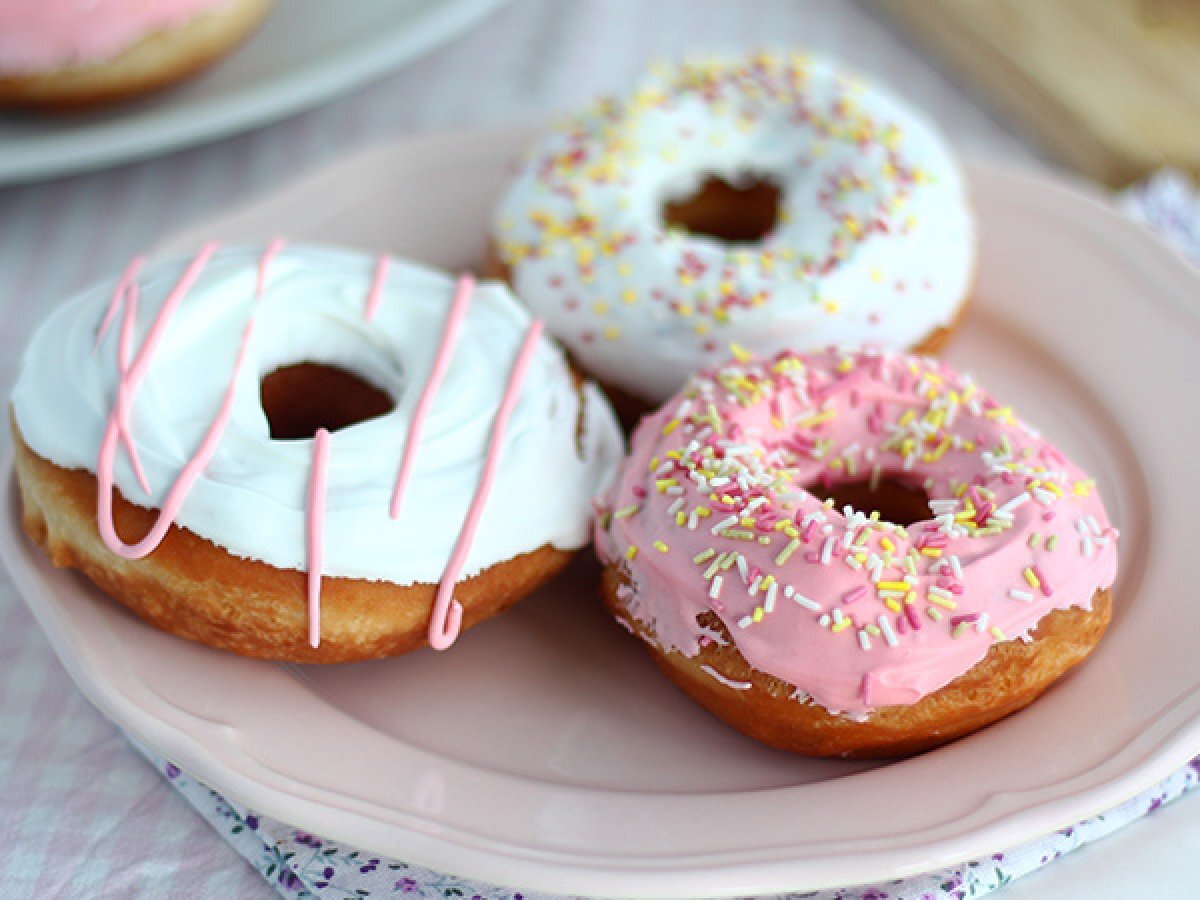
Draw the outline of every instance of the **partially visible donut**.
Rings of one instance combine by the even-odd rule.
[[[620,435],[599,391],[574,379],[560,352],[501,284],[459,281],[413,264],[343,250],[275,243],[268,247],[205,247],[194,257],[133,266],[118,282],[99,285],[58,309],[37,332],[24,358],[11,401],[25,528],[58,565],[75,567],[148,621],[176,634],[246,655],[303,662],[332,662],[392,655],[426,644],[446,648],[461,630],[503,609],[558,571],[589,538],[593,494],[604,485],[620,452]]]
[[[274,0],[91,0],[86,4],[73,0],[0,0],[0,106],[67,110],[92,107],[141,95],[180,81],[226,55],[254,31],[274,5]]]
[[[744,59],[698,59],[654,69],[626,98],[602,101],[555,126],[529,151],[497,208],[492,228],[493,266],[565,344],[581,367],[603,383],[652,406],[666,400],[696,370],[719,363],[733,343],[767,356],[785,349],[812,350],[835,344],[870,344],[929,353],[941,348],[972,287],[976,234],[962,174],[943,138],[927,121],[887,92],[826,59],[763,53]]]
[[[635,431],[630,452],[603,505],[595,544],[606,566],[602,596],[620,621],[646,642],[663,670],[700,703],[742,731],[773,746],[812,755],[875,756],[911,753],[960,737],[1026,705],[1092,650],[1109,621],[1117,563],[1116,536],[1091,478],[969,378],[931,359],[871,350],[831,351],[737,360],[702,374]]]

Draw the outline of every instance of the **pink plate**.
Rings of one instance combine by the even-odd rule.
[[[665,682],[632,639],[611,624],[593,599],[595,568],[586,561],[537,597],[468,634],[445,656],[426,651],[390,661],[322,668],[281,666],[233,657],[156,632],[71,574],[54,570],[21,535],[12,481],[4,477],[0,545],[13,578],[78,684],[100,709],[145,743],[234,800],[332,839],[441,870],[527,889],[645,897],[770,893],[900,877],[1003,849],[1118,804],[1200,752],[1200,604],[1191,602],[1189,525],[1200,502],[1192,458],[1200,433],[1193,403],[1200,372],[1200,279],[1152,237],[1090,197],[1046,178],[979,162],[969,168],[983,230],[980,288],[948,355],[1051,434],[1099,479],[1123,539],[1114,624],[1093,658],[1033,707],[973,737],[915,759],[876,766],[794,758],[755,745],[717,723]],[[453,269],[480,261],[489,209],[527,131],[464,133],[380,146],[297,182],[271,197],[168,241],[176,249],[205,236],[260,240],[276,235],[381,248]]]

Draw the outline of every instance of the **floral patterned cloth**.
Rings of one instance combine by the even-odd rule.
[[[547,895],[517,891],[444,874],[397,860],[379,858],[295,829],[236,805],[131,739],[135,746],[213,827],[285,897],[293,900],[377,897],[457,898],[476,900],[551,900]],[[1185,794],[1200,784],[1199,756],[1160,783],[1107,812],[1025,844],[949,868],[883,884],[783,895],[786,900],[962,900],[982,897],[1069,852],[1104,837]],[[1119,196],[1118,204],[1134,218],[1151,227],[1187,257],[1200,264],[1200,191],[1182,173],[1163,172]]]
[[[131,738],[132,742],[209,823],[288,900],[346,900],[369,897],[455,898],[475,900],[551,900],[550,896],[500,887],[440,873],[397,860],[381,858],[320,838],[240,807],[185,774]],[[777,900],[966,900],[983,896],[1069,852],[1104,837],[1185,794],[1200,784],[1199,756],[1159,784],[1107,812],[1018,847],[935,872],[880,884],[782,895]]]

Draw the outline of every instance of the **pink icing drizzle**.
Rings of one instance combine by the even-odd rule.
[[[459,280],[457,289],[447,316],[440,342],[430,373],[416,404],[406,438],[389,513],[394,520],[399,517],[405,489],[410,476],[423,425],[448,368],[466,315],[474,288],[474,279],[464,275]]]
[[[459,574],[466,559],[494,479],[499,459],[503,437],[542,332],[543,322],[535,319],[530,325],[513,366],[504,394],[497,409],[481,477],[453,551],[448,561],[437,590],[428,634],[430,645],[437,650],[446,649],[454,642],[461,628],[462,607],[453,597],[453,591]]]
[[[152,553],[162,542],[191,489],[217,449],[232,411],[237,382],[255,326],[252,318],[243,330],[230,380],[214,418],[192,457],[185,463],[167,495],[150,531],[136,544],[127,544],[117,535],[111,509],[117,444],[123,441],[140,484],[149,493],[128,424],[131,403],[174,313],[219,247],[209,242],[198,252],[164,302],[134,359],[130,360],[139,291],[135,280],[144,261],[135,258],[117,285],[97,335],[97,344],[121,307],[124,311],[118,349],[119,380],[116,400],[105,428],[97,461],[97,524],[102,538],[110,550],[126,559],[140,559]],[[534,319],[526,333],[494,417],[488,448],[479,482],[437,590],[429,628],[429,644],[439,650],[449,648],[461,630],[463,608],[453,597],[453,590],[469,552],[494,481],[504,435],[543,330],[543,322]],[[320,642],[320,596],[330,433],[322,427],[314,435],[306,518],[308,639],[314,649]],[[405,444],[390,513],[397,518],[419,441],[419,433],[451,360],[475,283],[469,275],[459,280],[429,377],[418,400]],[[381,255],[364,314],[369,321],[375,313],[390,264],[388,258]],[[255,296],[263,296],[268,266],[286,244],[278,237],[266,247],[258,267]]]
[[[390,257],[386,255],[379,255],[377,262],[374,278],[366,301],[364,314],[367,321],[373,321],[382,298],[383,291],[391,265]]]
[[[323,560],[323,541],[325,518],[325,504],[330,433],[325,428],[318,428],[314,436],[306,523],[307,543],[307,587],[309,630],[309,644],[315,649],[320,645],[320,596]]]
[[[286,246],[286,240],[277,237],[270,242],[261,257],[257,273],[255,297],[260,299],[264,293],[268,268],[276,256]]]

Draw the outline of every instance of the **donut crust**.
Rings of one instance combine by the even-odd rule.
[[[1111,617],[1111,591],[1097,590],[1090,610],[1077,607],[1051,611],[1039,621],[1029,641],[1010,640],[993,644],[984,659],[953,681],[909,706],[879,707],[861,721],[833,714],[816,703],[792,699],[794,686],[752,667],[737,649],[720,620],[712,613],[705,614],[702,624],[720,633],[727,643],[704,646],[694,658],[659,648],[652,628],[632,617],[617,593],[629,582],[622,570],[610,564],[603,572],[601,590],[602,601],[619,622],[642,640],[662,672],[696,702],[745,735],[778,749],[816,757],[873,758],[906,756],[931,749],[971,733],[1029,705],[1054,682],[1089,654],[1105,632]],[[725,685],[703,670],[706,665],[730,680],[752,684],[744,691]]]
[[[169,86],[209,66],[230,52],[250,36],[274,5],[275,0],[230,0],[226,5],[200,13],[179,26],[150,33],[109,59],[77,65],[68,65],[52,71],[14,75],[0,75],[0,107],[71,112],[84,110],[127,99]]]
[[[173,524],[159,547],[142,560],[127,560],[112,553],[100,538],[96,521],[97,479],[87,471],[61,468],[38,455],[27,446],[14,419],[13,430],[17,479],[23,503],[23,527],[30,538],[44,549],[55,566],[77,569],[145,621],[175,635],[249,657],[303,663],[332,663],[395,656],[427,645],[427,632],[437,584],[418,583],[410,586],[363,579],[324,577],[321,583],[321,641],[316,649],[307,644],[307,579],[304,572],[280,569],[259,561],[236,557],[187,529]],[[506,609],[560,571],[575,554],[548,544],[495,565],[457,584],[454,597],[463,605],[463,630]],[[117,533],[128,542],[148,532],[158,512],[131,504],[114,489],[113,515]]]

